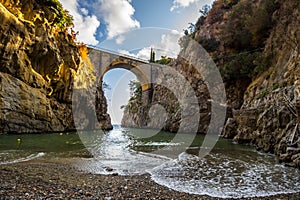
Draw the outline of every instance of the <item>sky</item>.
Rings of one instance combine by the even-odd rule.
[[[199,10],[205,5],[211,5],[214,0],[59,0],[62,4],[64,8],[70,12],[74,19],[74,31],[78,31],[77,40],[91,46],[137,57],[147,60],[149,59],[151,47],[156,50],[156,59],[159,59],[161,55],[166,55],[170,57],[175,57],[179,51],[178,40],[183,35],[183,30],[187,28],[189,23],[195,23],[200,15]],[[105,91],[105,95],[108,100],[108,111],[111,116],[113,124],[120,124],[123,112],[120,107],[126,104],[129,98],[129,89],[128,85],[130,80],[134,80],[137,78],[131,72],[121,69],[114,69],[105,74],[103,81],[109,85],[110,89]]]

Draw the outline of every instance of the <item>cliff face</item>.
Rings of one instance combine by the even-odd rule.
[[[264,48],[263,54],[273,54],[272,62],[268,69],[265,71],[252,82],[247,89],[244,96],[244,102],[240,110],[236,110],[233,118],[236,122],[237,132],[233,135],[235,140],[241,142],[246,141],[251,143],[261,150],[274,153],[278,156],[280,161],[286,162],[293,166],[300,168],[300,132],[299,125],[300,87],[300,52],[298,48],[300,41],[299,27],[300,23],[300,5],[299,1],[282,2],[280,7],[273,16],[276,20],[276,24],[273,28]],[[252,123],[248,122],[250,118]]]
[[[92,66],[86,66],[86,59],[82,55],[86,50],[84,46],[75,44],[73,36],[59,26],[58,18],[51,8],[51,7],[33,0],[15,1],[5,1],[0,1],[0,67],[0,124],[1,133],[22,133],[45,132],[75,130],[72,111],[72,93],[75,78],[83,82],[88,82],[94,79],[94,74],[76,73],[79,71],[89,71]],[[105,99],[103,93],[99,92],[99,101],[105,103]],[[105,129],[110,126],[110,120],[107,116],[107,122],[104,126]]]
[[[139,127],[159,129],[172,132],[177,132],[182,125],[181,130],[183,132],[195,132],[191,130],[198,130],[199,133],[206,133],[207,131],[210,120],[211,103],[207,100],[210,98],[207,87],[197,70],[184,59],[182,58],[178,58],[170,63],[170,68],[174,69],[182,75],[187,78],[187,82],[179,77],[171,75],[167,73],[165,75],[164,70],[155,72],[158,76],[153,91],[153,95],[150,103],[145,103],[142,94],[132,98],[131,99],[125,109],[125,110],[121,125],[127,127]],[[187,83],[190,85],[194,93],[197,102],[195,105],[195,102],[183,111],[182,101],[181,104],[174,93],[174,89],[179,91],[179,95],[187,95]],[[201,119],[200,124],[194,117],[192,120],[190,116],[195,116],[199,114]],[[150,111],[153,105],[155,112]],[[157,105],[162,107],[155,109]],[[196,113],[199,106],[199,113]]]
[[[189,35],[201,44],[209,53],[217,65],[222,75],[226,89],[228,111],[227,115],[228,119],[222,134],[224,138],[230,138],[241,143],[250,143],[260,150],[276,154],[281,162],[300,168],[300,130],[299,125],[300,101],[299,75],[300,53],[299,49],[300,39],[300,14],[300,4],[299,0],[283,1],[268,0],[264,1],[257,0],[253,1],[243,0],[227,1],[215,1],[213,8],[206,16],[200,18],[195,25],[196,30]],[[170,65],[186,77],[196,92],[199,104],[204,106],[200,108],[201,119],[198,132],[205,133],[210,120],[210,109],[209,94],[200,74],[195,73],[190,65],[186,64],[179,58]],[[172,111],[171,107],[176,107],[176,103],[169,91],[155,86],[153,103],[168,102],[169,107],[164,106],[172,118],[164,128],[170,131],[177,131],[180,120],[180,110]],[[137,111],[131,111],[135,120],[128,124],[135,122],[138,126],[147,123],[146,107]],[[130,109],[126,109],[125,112],[129,118]]]
[[[300,145],[299,114],[299,67],[300,57],[298,47],[300,43],[299,26],[299,18],[300,6],[299,1],[294,0],[286,2],[268,0],[264,1],[253,1],[241,0],[239,1],[216,1],[214,7],[203,23],[195,33],[195,38],[202,44],[206,45],[207,39],[215,39],[220,43],[210,53],[215,60],[223,76],[227,91],[228,105],[232,109],[232,116],[228,119],[222,137],[231,138],[240,143],[250,143],[259,149],[268,152],[275,153],[281,162],[300,168]],[[210,21],[211,16],[217,16],[218,20]]]

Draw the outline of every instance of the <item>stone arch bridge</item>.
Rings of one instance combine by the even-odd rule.
[[[90,59],[92,63],[96,69],[97,75],[97,82],[101,84],[104,74],[111,70],[119,68],[128,70],[132,72],[136,76],[142,87],[142,98],[144,103],[148,103],[151,102],[153,90],[153,86],[152,82],[157,76],[156,71],[153,66],[155,64],[148,61],[126,55],[119,54],[111,51],[99,49],[94,47],[89,47],[88,50]]]

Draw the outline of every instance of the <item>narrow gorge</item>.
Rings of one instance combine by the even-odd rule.
[[[187,32],[188,37],[192,38],[204,47],[218,66],[225,84],[227,99],[227,119],[221,136],[242,143],[250,143],[260,150],[276,154],[281,162],[300,168],[299,106],[299,65],[300,55],[298,47],[300,41],[299,28],[299,2],[295,0],[287,2],[279,2],[274,0],[249,2],[244,0],[236,1],[219,1],[214,2],[212,9],[208,12],[203,12],[192,30]],[[1,83],[0,115],[1,133],[32,133],[74,131],[79,127],[83,129],[108,129],[112,128],[102,87],[88,53],[88,48],[83,44],[75,43],[76,34],[67,30],[71,23],[71,16],[58,5],[48,0],[49,6],[38,1],[7,1],[1,1],[0,9],[1,33],[0,55],[1,59],[0,79]],[[177,132],[182,121],[180,104],[172,92],[160,85],[155,85],[150,105],[144,105],[139,95],[131,99],[125,110],[122,125],[128,127],[161,128],[166,131]],[[210,96],[205,82],[195,68],[179,56],[168,65],[185,76],[198,97],[199,112],[201,119],[199,124],[190,123],[186,128],[186,133],[191,127],[198,126],[198,133],[206,134],[210,122],[211,112]],[[169,113],[165,122],[148,115],[149,108],[158,103]],[[80,125],[74,123],[72,101],[76,101],[73,96],[73,90],[80,91],[83,107],[76,107],[76,117]],[[87,118],[96,106],[97,120]],[[158,82],[175,83],[166,77],[158,77]],[[195,111],[191,106],[188,115],[193,115]],[[260,23],[254,23],[257,17],[262,19]],[[92,92],[96,99],[89,99]],[[181,85],[177,83],[180,91]]]
[[[209,199],[284,199],[299,200],[300,194],[300,29],[300,0],[258,0],[96,0],[92,1],[70,0],[0,0],[0,199]]]

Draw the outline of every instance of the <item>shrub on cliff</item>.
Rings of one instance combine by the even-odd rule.
[[[256,4],[250,1],[241,1],[233,7],[231,12],[229,13],[228,20],[222,31],[222,40],[224,43],[225,47],[231,48],[239,51],[246,50],[250,50],[262,47],[265,40],[268,36],[273,24],[272,17],[273,13],[278,9],[278,5],[275,0],[266,0],[260,2]]]
[[[200,44],[213,56],[222,73],[223,77],[226,81],[234,83],[237,80],[244,80],[249,81],[253,79],[259,74],[266,70],[270,67],[270,56],[264,56],[263,51],[266,39],[268,38],[271,30],[274,25],[273,17],[275,12],[279,7],[277,0],[268,0],[260,1],[256,0],[252,1],[248,0],[219,0],[214,2],[213,7],[205,17],[205,18],[201,15],[196,25],[197,29],[195,30],[201,29],[200,25],[205,25],[205,29],[211,27],[218,30],[216,36],[213,30],[204,31],[205,35],[198,34],[197,39]],[[189,34],[192,38],[195,34],[195,33]],[[210,35],[210,37],[206,39],[206,35]]]
[[[228,16],[228,20],[221,32],[221,39],[224,44],[225,49],[229,52],[238,52],[234,54],[237,54],[225,60],[225,62],[221,69],[224,80],[239,80],[243,79],[250,80],[254,79],[256,76],[270,67],[269,57],[264,57],[262,51],[271,29],[273,25],[272,17],[274,12],[279,8],[275,0],[267,0],[254,2],[248,1],[241,1],[233,7]],[[228,55],[224,56],[228,58]]]
[[[173,60],[169,57],[165,56],[161,56],[161,59],[154,61],[157,63],[162,65],[166,65],[168,64]]]
[[[73,18],[69,13],[68,11],[64,9],[61,3],[57,0],[37,0],[37,3],[47,6],[52,12],[56,15],[53,22],[57,25],[63,30],[71,26],[73,26]]]
[[[260,59],[261,52],[242,52],[240,53],[231,55],[231,57],[228,57],[228,61],[226,63],[221,69],[221,74],[225,81],[230,82],[228,81],[239,80],[249,80],[249,82],[252,78],[254,69],[258,66],[257,65],[255,61]]]
[[[230,8],[238,3],[240,0],[223,0],[224,7],[229,8]]]
[[[142,88],[140,82],[136,81],[130,81],[129,86],[130,94],[130,98],[127,105],[121,106],[121,109],[124,109],[129,111],[129,113],[136,113],[138,111],[142,104]]]
[[[220,46],[220,42],[215,39],[217,38],[208,38],[200,37],[200,39],[198,41],[199,45],[200,43],[204,49],[208,52],[212,52],[216,51],[219,47]]]
[[[251,42],[252,38],[251,33],[249,30],[247,26],[247,20],[253,15],[252,4],[250,1],[243,1],[233,7],[231,12],[229,13],[228,20],[223,29],[222,30],[222,36],[221,40],[224,42],[224,46],[228,48],[230,48],[238,50],[243,50],[252,49],[252,45]]]
[[[33,21],[34,22],[35,17],[36,18],[35,14],[41,12],[45,14],[47,19],[50,23],[54,23],[56,25],[64,31],[65,30],[69,27],[73,26],[73,18],[69,13],[68,11],[64,9],[61,3],[57,0],[18,0],[19,1],[11,0],[0,0],[0,4],[1,3],[12,13],[16,16],[21,19],[25,19],[29,21]]]

